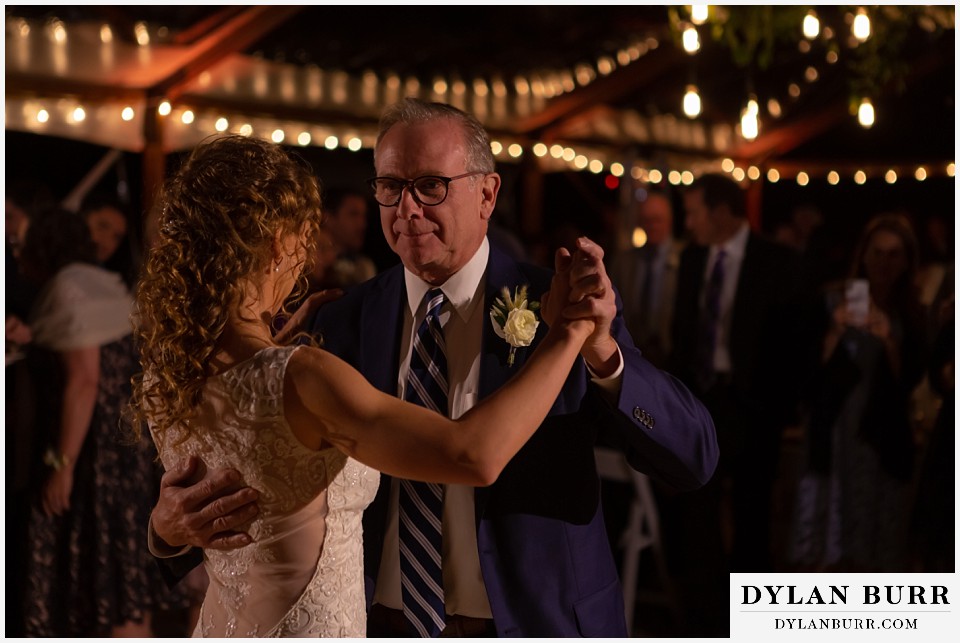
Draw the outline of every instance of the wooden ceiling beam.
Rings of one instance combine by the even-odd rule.
[[[151,87],[148,93],[153,96],[164,96],[170,99],[175,99],[183,93],[188,83],[225,57],[246,48],[301,11],[304,6],[251,6],[228,20],[205,36],[200,37],[190,47],[185,61],[168,77]]]
[[[759,164],[772,157],[781,156],[822,134],[847,118],[851,117],[845,95],[835,102],[820,110],[781,127],[768,130],[753,141],[745,141],[733,149],[726,152],[727,156],[741,161]],[[945,57],[938,52],[924,56],[911,64],[911,71],[905,82],[915,81],[934,72],[942,67]],[[891,80],[881,88],[881,94],[890,92],[894,86]]]
[[[549,101],[543,110],[519,121],[516,131],[523,134],[536,135],[539,131],[549,128],[562,127],[561,121],[571,118],[584,111],[601,104],[608,104],[631,94],[648,85],[682,61],[687,54],[672,47],[660,47],[627,66],[620,67],[607,76],[598,78],[588,85]]]

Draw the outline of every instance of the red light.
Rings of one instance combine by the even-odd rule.
[[[618,188],[620,181],[618,177],[611,175],[607,175],[604,180],[605,185],[608,189],[613,190]]]

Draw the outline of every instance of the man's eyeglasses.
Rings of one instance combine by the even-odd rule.
[[[369,183],[373,190],[375,199],[381,206],[390,207],[398,205],[402,197],[403,190],[409,188],[413,199],[423,206],[435,206],[441,204],[447,196],[450,182],[470,176],[487,173],[482,171],[474,171],[452,177],[434,176],[427,175],[410,180],[406,180],[390,177],[377,177],[370,179]]]

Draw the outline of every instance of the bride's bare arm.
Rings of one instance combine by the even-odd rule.
[[[306,442],[322,439],[363,463],[395,476],[432,482],[461,483],[479,486],[491,484],[542,422],[560,391],[584,341],[593,330],[592,322],[577,321],[555,324],[517,375],[495,393],[455,421],[421,407],[382,393],[367,382],[361,374],[337,357],[318,349],[300,349],[288,363],[284,394],[286,415],[296,433]]]

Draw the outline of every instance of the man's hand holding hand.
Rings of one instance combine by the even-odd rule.
[[[595,330],[584,344],[581,355],[596,375],[601,378],[610,377],[620,368],[620,358],[617,344],[611,334],[611,326],[616,314],[616,305],[614,291],[603,262],[604,253],[601,247],[586,237],[581,237],[572,256],[569,269],[571,306],[567,306],[563,311],[564,316],[571,319],[590,318],[595,322]]]

